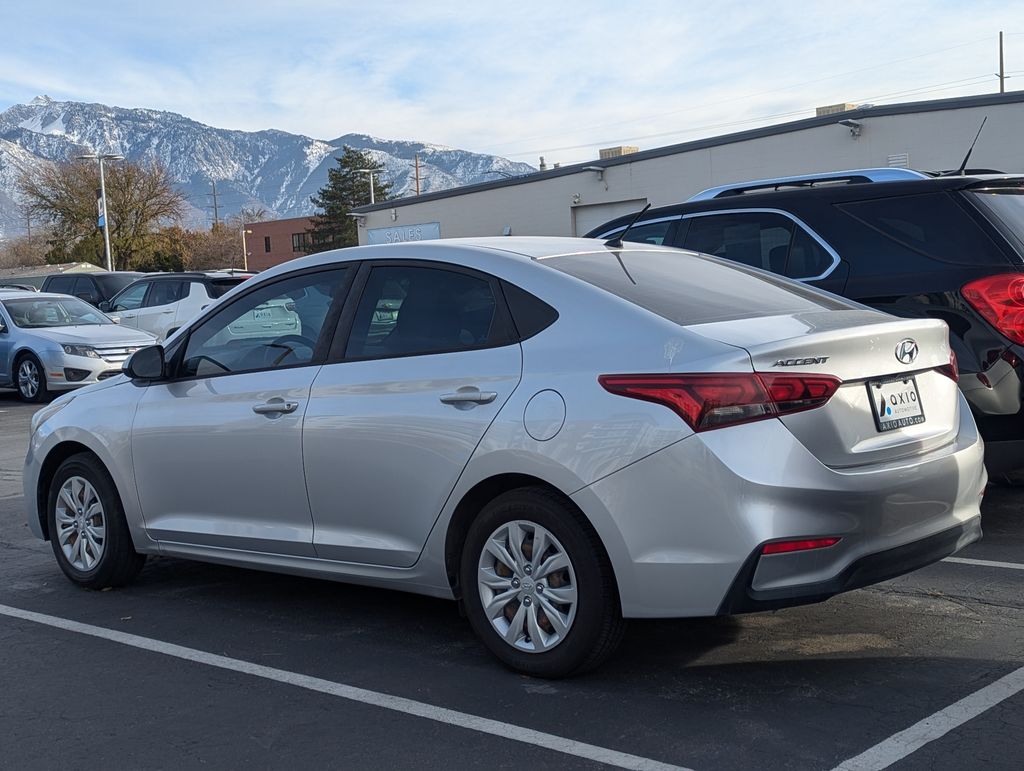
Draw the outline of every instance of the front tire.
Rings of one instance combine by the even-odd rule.
[[[15,381],[19,396],[24,401],[30,403],[41,403],[49,400],[50,396],[44,371],[39,359],[34,354],[25,354],[18,359],[14,367]]]
[[[460,576],[464,605],[473,630],[489,650],[507,666],[526,675],[557,679],[596,668],[614,652],[625,629],[612,568],[599,539],[574,508],[553,492],[543,488],[522,488],[505,493],[486,505],[470,528],[461,557]]]
[[[110,475],[96,457],[88,453],[80,453],[69,458],[61,464],[51,482],[47,500],[47,508],[50,542],[58,564],[70,581],[83,588],[100,589],[124,585],[134,579],[145,563],[145,556],[135,552],[120,499]]]

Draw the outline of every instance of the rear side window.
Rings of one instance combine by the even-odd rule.
[[[58,276],[49,279],[45,282],[44,291],[55,293],[70,294],[75,280],[75,276]]]
[[[678,324],[687,325],[734,319],[812,311],[843,309],[853,307],[838,298],[810,287],[699,256],[673,252],[634,252],[616,251],[556,257],[542,260],[543,264],[578,278]]]
[[[490,280],[463,273],[434,268],[406,266],[380,266],[372,269],[362,294],[353,323],[346,351],[347,358],[377,358],[457,351],[509,343],[503,324],[497,322],[497,304]]]
[[[82,298],[91,303],[97,303],[102,299],[98,295],[95,283],[91,278],[80,276],[75,282],[73,289],[73,294]]]
[[[891,240],[922,255],[946,263],[966,265],[981,264],[1005,264],[1008,260],[972,217],[947,193],[941,192],[914,196],[892,197],[842,204],[837,204],[837,208]]]
[[[671,236],[678,223],[678,219],[660,222],[637,224],[625,234],[625,242],[631,242],[657,245],[661,245],[671,242]],[[622,227],[610,233],[610,237],[622,232]]]
[[[777,273],[784,273],[794,229],[793,221],[779,214],[763,212],[751,212],[692,217],[683,244],[684,248]]]
[[[174,280],[154,281],[145,302],[146,307],[151,307],[171,304],[178,301],[182,297],[186,283],[187,282]]]

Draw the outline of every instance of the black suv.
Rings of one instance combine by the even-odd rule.
[[[107,301],[127,286],[145,275],[145,273],[125,271],[104,271],[100,272],[55,274],[45,278],[41,291],[77,296],[86,302],[98,307],[100,303]]]
[[[946,322],[961,371],[960,385],[986,442],[986,462],[992,475],[1024,471],[1024,190],[1024,177],[999,174],[937,175],[902,169],[868,169],[751,182],[708,189],[683,203],[646,211],[626,235],[625,240],[676,246],[753,266],[819,287],[898,316],[939,318]],[[633,217],[627,214],[588,232],[589,237],[608,238],[621,234]]]

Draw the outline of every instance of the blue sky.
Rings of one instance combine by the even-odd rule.
[[[554,163],[594,158],[599,145],[624,143],[653,147],[811,115],[815,106],[842,101],[879,104],[996,91],[997,32],[1004,29],[1009,89],[1024,88],[1024,3],[971,0],[959,2],[874,2],[870,0],[755,3],[749,1],[603,2],[363,2],[184,0],[163,4],[131,2],[3,2],[4,45],[0,50],[0,110],[44,93],[54,98],[170,110],[218,127],[251,130],[274,128],[329,139],[351,131],[398,139],[415,139],[505,155],[535,164],[539,155]]]

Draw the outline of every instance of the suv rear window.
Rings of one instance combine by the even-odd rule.
[[[214,299],[221,297],[237,285],[247,280],[248,276],[244,277],[238,277],[218,279],[213,279],[206,283],[208,295]]]
[[[851,203],[837,204],[837,208],[902,246],[941,262],[966,265],[980,264],[989,265],[1007,263],[1006,257],[972,217],[946,192],[919,195],[881,198]]]
[[[543,264],[580,279],[678,324],[689,325],[726,320],[802,312],[851,308],[840,299],[810,287],[737,265],[724,263],[712,258],[671,251],[615,251],[560,256],[541,260]]]

